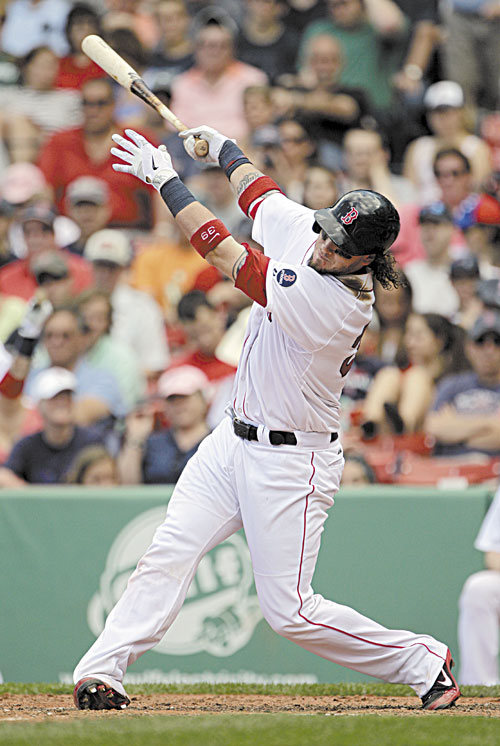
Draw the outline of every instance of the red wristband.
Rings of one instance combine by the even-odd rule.
[[[5,375],[0,381],[0,393],[7,398],[11,399],[15,399],[20,395],[24,385],[24,379],[20,380],[13,377],[9,371]]]
[[[205,257],[207,253],[214,249],[223,240],[231,235],[222,221],[218,219],[213,219],[202,225],[190,238],[190,243],[201,256]]]
[[[282,191],[273,179],[267,176],[263,176],[250,183],[248,187],[243,191],[239,198],[238,203],[242,211],[247,215],[250,207],[253,202],[261,196],[272,190],[276,190],[282,193]]]

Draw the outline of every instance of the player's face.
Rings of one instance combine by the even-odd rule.
[[[358,272],[364,267],[368,265],[375,258],[374,254],[358,256],[351,256],[344,252],[328,237],[322,229],[316,241],[312,256],[307,264],[321,274],[345,275]]]

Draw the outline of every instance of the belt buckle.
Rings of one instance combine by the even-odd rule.
[[[249,440],[250,427],[251,427],[249,423],[246,423],[236,418],[233,421],[233,426],[234,432],[238,437]]]

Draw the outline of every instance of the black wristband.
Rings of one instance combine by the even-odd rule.
[[[14,348],[18,354],[22,355],[26,357],[32,357],[35,348],[38,342],[38,338],[30,338],[21,336],[17,331],[16,336],[14,342]]]
[[[224,171],[228,179],[236,168],[244,163],[251,163],[251,162],[237,145],[230,140],[226,140],[222,146],[219,155],[219,165]]]
[[[196,200],[194,196],[178,177],[174,177],[168,181],[161,187],[160,192],[162,198],[172,214],[174,218],[185,207]]]

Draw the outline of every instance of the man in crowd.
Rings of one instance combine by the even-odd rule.
[[[67,246],[66,249],[81,256],[87,241],[92,234],[108,226],[111,216],[110,194],[108,184],[102,179],[90,176],[82,176],[77,178],[68,185],[65,198],[66,213],[76,224],[80,230],[80,235],[77,240]]]
[[[48,368],[56,366],[70,371],[76,377],[74,406],[76,422],[81,425],[89,425],[111,417],[119,417],[126,414],[126,407],[122,400],[118,383],[115,377],[106,368],[93,366],[85,359],[85,339],[86,329],[83,320],[77,311],[69,306],[54,310],[45,323],[42,338],[44,349],[38,356],[26,382],[26,394],[30,397],[37,396],[37,378]]]
[[[26,257],[9,263],[0,270],[0,292],[9,295],[15,295],[28,300],[32,297],[37,288],[37,280],[33,270],[33,262],[45,252],[56,252],[66,261],[73,281],[72,292],[79,292],[89,286],[92,281],[92,271],[90,265],[80,257],[73,255],[57,246],[54,229],[55,213],[49,208],[42,204],[38,204],[27,208],[19,214],[18,221],[22,228],[27,252]]]
[[[153,204],[151,197],[141,185],[124,185],[112,169],[112,161],[109,154],[109,143],[111,134],[119,129],[114,120],[115,101],[112,81],[108,78],[87,81],[82,87],[82,100],[83,122],[81,127],[57,133],[43,145],[39,158],[39,165],[54,192],[55,201],[60,212],[64,212],[66,191],[70,183],[80,176],[89,175],[104,180],[109,187],[111,212],[110,223],[115,226],[150,229],[153,224]]]
[[[220,359],[217,355],[217,348],[224,336],[227,315],[222,309],[218,309],[213,306],[202,291],[194,290],[185,294],[179,302],[177,309],[178,316],[192,349],[180,355],[172,361],[172,366],[194,366],[200,369],[207,377],[212,384],[212,393],[210,409],[208,415],[209,424],[213,427],[222,419],[225,406],[230,394],[236,368]]]
[[[177,483],[165,519],[129,581],[124,594],[111,611],[102,634],[76,666],[74,700],[79,709],[124,709],[130,702],[122,683],[126,668],[161,639],[180,611],[194,573],[205,553],[244,526],[260,604],[265,619],[280,634],[324,658],[389,681],[410,684],[421,697],[423,709],[448,709],[461,694],[451,672],[451,653],[446,645],[427,635],[387,629],[357,612],[314,593],[311,586],[326,514],[339,487],[344,461],[338,438],[340,399],[343,384],[372,313],[372,272],[387,286],[399,284],[391,256],[386,255],[399,229],[399,217],[393,205],[384,196],[368,190],[344,195],[333,207],[315,211],[286,199],[276,183],[258,171],[234,142],[212,128],[204,126],[183,133],[189,154],[195,159],[195,135],[210,143],[206,162],[218,162],[238,194],[243,211],[254,219],[253,239],[266,249],[265,254],[235,240],[220,220],[198,202],[179,179],[167,150],[155,148],[140,134],[128,129],[129,140],[114,134],[116,169],[154,186],[196,250],[254,300],[232,396],[232,408],[189,461]]]
[[[45,370],[37,377],[36,384],[32,390],[32,398],[37,405],[43,420],[42,430],[21,439],[14,447],[6,462],[0,469],[0,487],[21,488],[29,484],[45,484],[60,483],[79,451],[90,444],[101,442],[100,437],[87,428],[78,426],[74,396],[77,388],[77,380],[72,372],[63,368],[53,367]]]
[[[172,87],[172,108],[181,120],[188,123],[204,118],[213,122],[215,126],[227,127],[236,137],[242,137],[246,130],[243,106],[243,91],[249,86],[267,84],[267,76],[263,71],[235,59],[233,52],[235,26],[221,9],[208,17],[195,36],[195,66],[175,78]]]
[[[438,202],[422,208],[419,213],[420,238],[426,252],[426,257],[420,260],[412,261],[405,266],[405,272],[412,288],[413,308],[417,313],[438,313],[449,318],[458,310],[459,300],[456,292],[450,280],[449,273],[451,258],[449,252],[450,243],[454,228],[452,215],[443,203]]]

